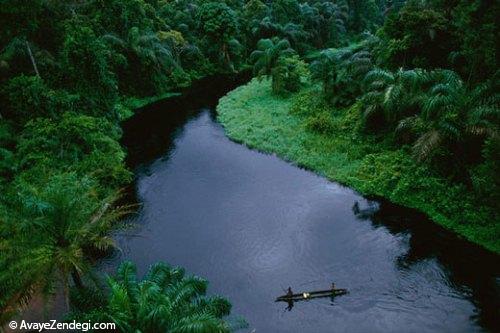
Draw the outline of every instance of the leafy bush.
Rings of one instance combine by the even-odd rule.
[[[297,55],[290,57],[279,57],[276,67],[272,69],[272,88],[275,93],[281,95],[286,95],[287,93],[299,91],[303,84],[304,80],[307,80],[309,74],[307,66]]]
[[[78,104],[79,99],[77,95],[71,94],[63,90],[54,90],[49,88],[40,77],[20,75],[11,79],[1,88],[1,96],[7,106],[4,116],[5,116],[17,121],[21,124],[32,118],[41,117],[50,117],[54,118],[58,117],[64,112],[71,111],[75,111]]]
[[[318,95],[315,91],[311,90],[303,90],[293,96],[292,104],[290,108],[290,113],[296,115],[301,116],[305,116],[312,115],[317,113],[320,106],[318,102],[317,95]]]
[[[121,186],[130,180],[130,173],[124,165],[125,154],[118,141],[121,131],[104,118],[96,118],[88,116],[64,113],[59,121],[54,121],[47,118],[38,118],[28,122],[21,135],[18,145],[17,157],[19,162],[19,167],[25,170],[35,166],[58,170],[71,169],[86,174],[90,174],[101,180],[104,185]]]
[[[87,114],[102,116],[114,116],[108,113],[112,108],[117,99],[118,87],[116,76],[111,70],[111,53],[105,42],[101,39],[97,37],[95,31],[84,23],[76,18],[72,21],[65,22],[66,33],[62,48],[62,65],[65,69],[62,79],[64,85],[80,95],[84,101],[81,105]]]
[[[321,83],[323,88],[323,95],[326,100],[333,105],[343,107],[351,105],[361,92],[362,84],[362,79],[367,72],[372,68],[371,54],[365,50],[361,50],[354,52],[348,48],[344,48],[336,50],[328,49],[321,51],[317,59],[311,63],[311,68],[312,78],[316,81]]]
[[[448,63],[447,57],[451,47],[450,43],[452,39],[450,28],[450,23],[443,12],[419,4],[415,1],[411,1],[408,5],[403,8],[400,12],[389,15],[380,33],[383,42],[377,46],[378,59],[380,63],[391,66],[394,69],[401,67],[406,68],[408,67],[413,68],[417,67],[426,68],[447,67]]]
[[[474,189],[482,199],[494,206],[500,213],[500,140],[498,136],[486,140],[483,150],[483,155],[484,161],[472,170],[472,174],[471,177]]]
[[[306,129],[317,132],[324,134],[327,134],[332,132],[334,128],[334,124],[331,117],[330,113],[326,112],[321,112],[314,115],[308,117],[305,122]]]

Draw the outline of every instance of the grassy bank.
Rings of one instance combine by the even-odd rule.
[[[489,207],[482,206],[479,198],[474,198],[463,185],[450,182],[433,173],[430,169],[415,162],[406,148],[398,148],[379,138],[362,134],[357,128],[359,121],[359,113],[356,106],[343,110],[317,109],[312,115],[306,106],[321,97],[313,89],[285,98],[277,97],[271,94],[269,81],[259,81],[255,79],[248,84],[236,89],[220,100],[217,110],[219,120],[225,128],[227,135],[235,141],[265,152],[274,153],[284,159],[302,167],[310,169],[327,178],[349,186],[366,195],[376,195],[386,198],[395,203],[420,210],[428,215],[433,221],[494,252],[500,253],[500,225],[495,211]]]
[[[147,105],[155,103],[161,100],[166,99],[172,97],[180,96],[181,94],[182,93],[174,92],[167,92],[165,93],[151,96],[147,97],[129,97],[124,100],[124,105],[133,110],[136,109],[144,107]]]

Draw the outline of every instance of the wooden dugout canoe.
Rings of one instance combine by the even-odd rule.
[[[275,301],[277,302],[284,301],[282,302],[297,301],[311,299],[315,298],[328,297],[333,297],[347,294],[349,292],[345,289],[331,289],[327,290],[315,291],[309,292],[305,292],[296,294],[288,295],[284,295],[277,297]]]

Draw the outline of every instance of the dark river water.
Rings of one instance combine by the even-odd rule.
[[[499,331],[499,258],[454,237],[413,211],[394,206],[386,202],[366,199],[354,191],[285,162],[274,156],[263,154],[232,142],[225,136],[222,126],[216,122],[213,109],[217,99],[231,84],[225,81],[212,96],[180,98],[158,104],[140,113],[126,124],[124,142],[130,150],[130,162],[136,169],[136,195],[142,206],[132,220],[137,226],[118,236],[122,254],[106,263],[110,266],[123,259],[132,259],[143,273],[154,262],[163,261],[184,267],[190,272],[210,280],[209,294],[222,294],[232,302],[234,315],[244,317],[249,325],[246,332],[458,332]],[[327,289],[333,280],[338,288],[347,288],[350,294],[332,299],[317,299],[295,303],[289,312],[285,303],[275,303],[274,299],[290,285],[295,292]]]

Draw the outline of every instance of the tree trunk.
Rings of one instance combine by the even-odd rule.
[[[26,39],[25,42],[29,56],[31,60],[34,70],[37,76],[40,77],[40,73],[39,73],[35,59],[33,55],[28,41]]]
[[[71,274],[73,281],[75,285],[78,289],[83,289],[84,287],[81,277],[79,273],[76,269],[73,269]]]
[[[223,43],[222,49],[223,53],[223,57],[225,61],[227,66],[230,66],[231,61],[230,58],[229,54],[228,45],[225,43]]]
[[[69,287],[68,282],[66,279],[63,283],[63,291],[66,308],[66,311],[69,312],[70,310],[70,304],[69,291]]]

